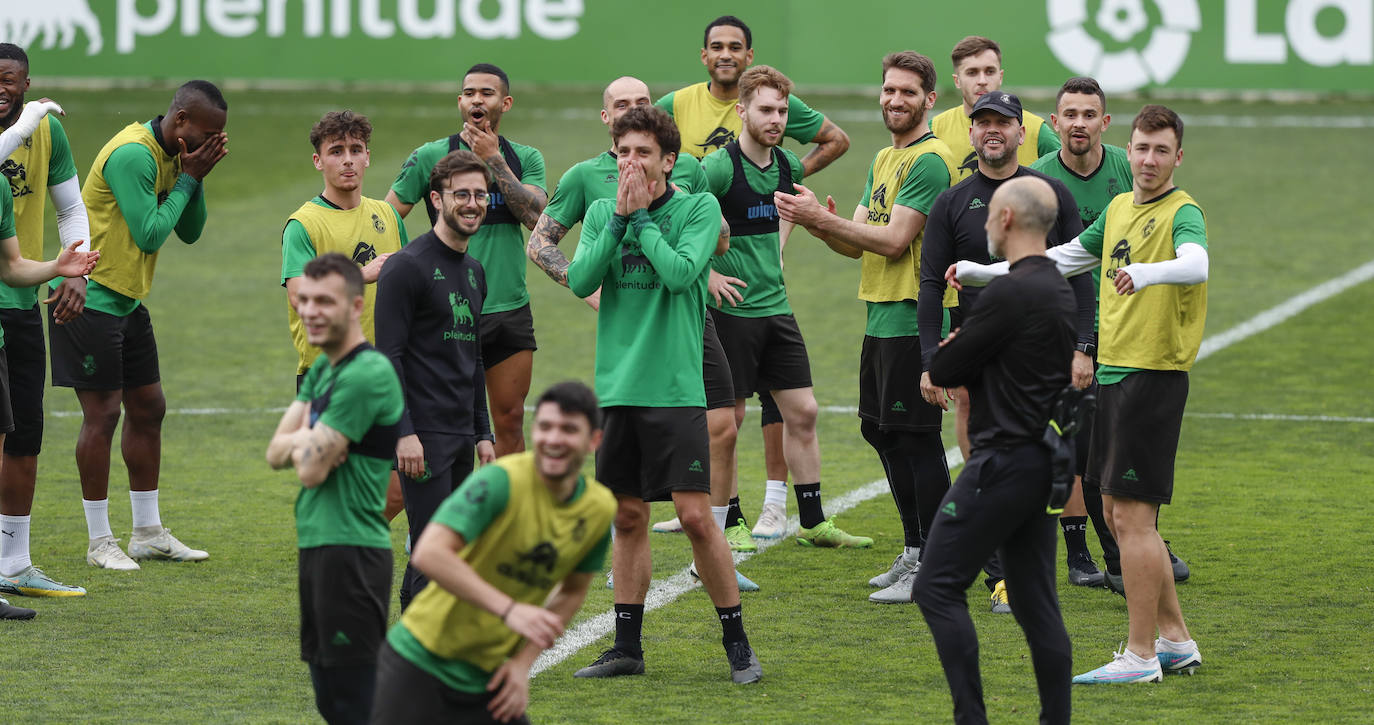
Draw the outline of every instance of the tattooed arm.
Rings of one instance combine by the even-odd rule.
[[[501,155],[499,153],[485,159],[494,176],[497,185],[504,197],[506,206],[515,217],[528,229],[533,230],[548,200],[547,193],[537,186],[522,183],[515,176]]]
[[[570,262],[566,256],[557,246],[570,229],[545,214],[541,214],[529,238],[526,255],[554,281],[566,287],[568,286],[567,271]]]
[[[319,421],[313,427],[308,425],[308,405],[301,401],[296,401],[286,412],[268,448],[268,461],[275,468],[283,468],[287,465],[294,466],[300,481],[306,488],[314,488],[324,482],[330,473],[346,459],[349,441],[343,434]]]

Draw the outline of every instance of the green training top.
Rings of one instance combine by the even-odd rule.
[[[950,172],[942,158],[937,153],[924,153],[917,158],[915,166],[905,177],[898,191],[894,204],[907,207],[928,215],[937,197],[950,187]],[[913,299],[895,301],[879,302],[868,302],[865,335],[876,338],[917,337],[917,301]],[[859,201],[859,205],[867,207],[873,194],[874,172],[871,164],[862,196]]]
[[[302,488],[295,505],[299,548],[340,545],[390,549],[391,543],[389,527],[383,515],[396,444],[396,427],[404,406],[400,383],[389,359],[366,343],[342,359],[336,368],[324,353],[315,360],[302,381],[297,400],[311,404],[311,426],[321,422],[345,436],[350,443],[347,459],[315,488]]]
[[[791,314],[784,281],[779,233],[774,232],[760,235],[731,236],[729,248],[725,255],[712,258],[712,267],[720,274],[739,278],[748,285],[741,291],[743,299],[735,305],[710,303],[722,312],[738,317],[753,318]],[[735,180],[734,163],[727,149],[722,148],[703,159],[702,166],[707,182],[707,190],[722,203]],[[741,151],[740,159],[746,182],[753,192],[770,196],[779,186],[780,164],[773,162],[765,169],[760,169]],[[800,159],[790,151],[777,146],[778,151],[786,157],[793,183],[802,183],[804,173]]]
[[[4,184],[5,189],[0,192],[0,241],[6,240],[16,236],[13,208],[13,197],[8,184]],[[0,328],[0,349],[4,343],[3,328]]]
[[[543,213],[567,229],[584,219],[587,210],[594,201],[605,198],[614,199],[618,188],[618,162],[614,153],[608,151],[576,164],[565,172]],[[670,181],[678,186],[682,192],[697,193],[705,189],[706,181],[699,160],[687,154],[679,154],[671,173]]]
[[[469,251],[480,262],[486,272],[489,294],[483,309],[484,315],[524,307],[529,301],[526,285],[526,268],[525,239],[522,225],[515,221],[496,223],[485,221],[470,241]],[[450,152],[450,138],[446,137],[425,144],[414,151],[403,165],[391,189],[402,203],[423,205],[429,190],[430,174],[436,163]],[[522,167],[519,176],[521,183],[546,188],[545,162],[542,153],[532,147],[507,141]],[[489,199],[489,210],[504,204],[501,193],[496,193]],[[459,149],[470,150],[466,144],[458,141]]]
[[[602,199],[592,203],[586,215],[582,237],[568,271],[569,286],[580,298],[602,288],[598,320],[595,377],[596,392],[603,406],[678,407],[704,407],[706,402],[702,383],[703,337],[708,265],[720,232],[720,207],[713,195],[678,193],[669,189],[646,209],[637,210],[629,218],[615,215],[615,199]]]
[[[1062,181],[1069,189],[1077,205],[1084,229],[1091,227],[1115,196],[1132,189],[1133,179],[1126,150],[1116,146],[1103,144],[1104,153],[1099,167],[1088,176],[1081,176],[1063,163],[1060,150],[1046,154],[1032,164],[1030,168]],[[1096,299],[1100,297],[1100,274],[1090,274]],[[1095,314],[1095,332],[1100,321],[1100,309]]]

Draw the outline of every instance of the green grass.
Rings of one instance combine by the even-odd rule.
[[[57,578],[91,590],[82,600],[20,600],[40,610],[37,621],[4,625],[6,721],[97,722],[303,722],[316,718],[307,673],[298,659],[292,479],[267,469],[261,454],[277,418],[272,412],[169,416],[164,431],[162,512],[167,526],[213,558],[201,565],[150,564],[137,574],[93,570],[83,563],[85,534],[72,451],[79,424],[71,392],[53,388],[34,517],[34,560]],[[1164,511],[1162,529],[1195,570],[1179,597],[1207,662],[1200,674],[1151,687],[1074,690],[1079,721],[1364,722],[1371,697],[1368,630],[1374,618],[1374,543],[1364,505],[1374,470],[1374,428],[1367,424],[1189,418],[1185,420],[1175,504]],[[869,605],[865,580],[888,565],[902,539],[892,504],[882,495],[840,517],[842,527],[877,538],[872,551],[814,551],[785,542],[741,565],[765,590],[745,597],[745,621],[765,667],[765,681],[746,690],[730,686],[706,596],[699,588],[646,618],[647,676],[608,682],[573,680],[570,672],[596,655],[602,641],[534,680],[530,713],[535,722],[837,722],[948,721],[951,704],[929,633],[914,607]],[[148,305],[157,327],[168,407],[260,410],[284,406],[291,397],[294,371],[279,277],[279,234],[286,216],[320,188],[305,136],[320,112],[345,105],[372,116],[376,129],[366,193],[380,198],[411,148],[452,131],[454,107],[448,95],[231,93],[230,156],[209,178],[210,221],[201,243],[167,246]],[[1371,258],[1365,200],[1343,190],[1362,175],[1374,129],[1311,130],[1195,124],[1188,128],[1180,180],[1208,212],[1212,258],[1208,331],[1214,334]],[[1190,412],[1374,416],[1367,309],[1374,305],[1374,287],[1364,284],[1199,363],[1192,378]],[[788,287],[809,346],[821,405],[854,406],[863,308],[855,298],[858,267],[799,233],[788,248]],[[507,136],[542,148],[552,177],[607,146],[596,94],[522,94],[502,127]],[[593,313],[531,266],[529,277],[539,339],[534,389],[566,377],[591,379]],[[986,703],[993,721],[1032,722],[1038,709],[1024,640],[1011,618],[992,616],[977,585],[970,602],[980,634]],[[121,126],[162,112],[169,92],[62,93],[81,178],[102,144]],[[1126,633],[1122,599],[1065,585],[1060,591],[1078,670],[1100,665]],[[850,415],[831,413],[820,422],[827,498],[881,477],[881,470]],[[847,209],[857,198],[871,154],[888,141],[879,123],[847,122],[852,151],[811,184]],[[1334,106],[1179,105],[1187,116],[1371,115],[1374,104]],[[741,435],[740,468],[746,513],[756,516],[762,497],[762,462],[755,416]],[[686,566],[690,553],[682,536],[654,535],[656,577]],[[130,530],[123,466],[114,458],[111,516],[118,536]],[[868,97],[811,98],[823,111],[877,111]],[[1122,102],[1107,140],[1122,144],[1133,108]],[[588,598],[583,617],[609,609],[610,593],[597,587]],[[559,120],[566,109],[585,109],[585,120]]]

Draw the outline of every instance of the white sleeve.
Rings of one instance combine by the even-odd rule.
[[[961,260],[956,263],[956,273],[955,278],[963,285],[977,287],[985,286],[994,279],[1008,273],[1009,265],[1006,260],[986,265],[966,260]]]
[[[1101,259],[1084,248],[1079,239],[1076,238],[1067,243],[1051,247],[1047,251],[1047,256],[1056,263],[1058,269],[1063,276],[1068,277],[1073,276],[1100,265]]]
[[[8,158],[22,143],[36,131],[39,122],[50,112],[64,113],[59,105],[50,101],[45,102],[31,101],[24,106],[19,118],[11,127],[0,134],[0,159]]]
[[[1209,259],[1205,248],[1196,243],[1185,243],[1176,248],[1176,259],[1152,263],[1133,263],[1120,268],[1128,274],[1137,292],[1149,286],[1161,284],[1188,285],[1199,284],[1208,280]]]
[[[89,225],[85,207],[81,195],[78,177],[74,176],[70,179],[48,188],[56,213],[61,244],[64,249],[76,243],[76,251],[89,251]]]

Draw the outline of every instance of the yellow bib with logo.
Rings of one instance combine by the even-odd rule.
[[[1207,284],[1185,285],[1162,284],[1150,286],[1131,295],[1118,295],[1114,290],[1116,271],[1127,264],[1163,262],[1177,258],[1173,237],[1174,216],[1184,205],[1198,206],[1190,195],[1179,188],[1149,204],[1136,205],[1130,192],[1116,196],[1107,207],[1102,247],[1099,364],[1153,370],[1189,370],[1196,358],[1203,335],[1207,304]]]
[[[874,161],[872,169],[873,185],[868,202],[867,224],[885,227],[890,221],[900,188],[920,157],[926,154],[937,154],[947,167],[952,180],[956,173],[954,158],[947,145],[936,137],[928,137],[914,145],[902,148],[890,147],[880,151]],[[861,260],[861,276],[858,297],[862,300],[872,302],[914,301],[918,299],[922,232],[918,233],[902,256],[895,260],[867,251],[863,252]]]
[[[44,116],[34,134],[16,149],[3,166],[3,172],[8,178],[14,200],[14,218],[22,256],[27,259],[43,260],[44,223],[52,140],[48,116]]]
[[[332,252],[343,254],[362,267],[380,255],[399,251],[403,244],[393,208],[385,202],[364,197],[358,207],[348,210],[330,208],[311,201],[304,204],[290,217],[304,227],[315,249],[317,256]],[[298,374],[306,371],[322,351],[308,343],[302,321],[288,299],[288,320],[293,343],[298,353]],[[365,302],[361,320],[362,329],[369,342],[375,343],[374,307],[377,284],[364,285]]]
[[[504,457],[492,464],[504,469],[510,482],[507,506],[460,554],[485,581],[520,602],[541,606],[558,583],[568,576],[602,540],[616,513],[616,499],[604,485],[587,478],[581,495],[567,505],[556,500],[536,474],[533,451]],[[402,625],[430,652],[441,658],[462,660],[490,673],[516,651],[523,639],[504,624],[499,616],[458,598],[432,581],[413,601],[401,618]]]
[[[931,122],[931,131],[947,144],[955,159],[958,169],[953,184],[969,177],[979,164],[970,139],[971,119],[965,112],[962,104],[937,115]],[[1038,146],[1039,136],[1042,131],[1053,133],[1053,129],[1047,127],[1043,119],[1035,114],[1023,111],[1023,122],[1025,129],[1025,138],[1018,150],[1018,164],[1027,167],[1039,159]]]
[[[103,173],[106,162],[115,150],[126,144],[138,144],[147,148],[156,164],[157,172],[153,191],[161,202],[172,190],[181,172],[180,157],[167,155],[157,143],[153,134],[145,125],[136,123],[124,128],[109,141],[98,154],[82,190],[82,197],[87,210],[91,235],[91,249],[101,251],[101,257],[90,277],[112,291],[134,299],[143,299],[150,289],[158,254],[149,254],[139,249]]]
[[[742,129],[742,122],[736,111],[736,100],[721,101],[712,95],[705,81],[676,91],[673,95],[673,118],[679,130],[682,151],[700,159],[737,139]]]

